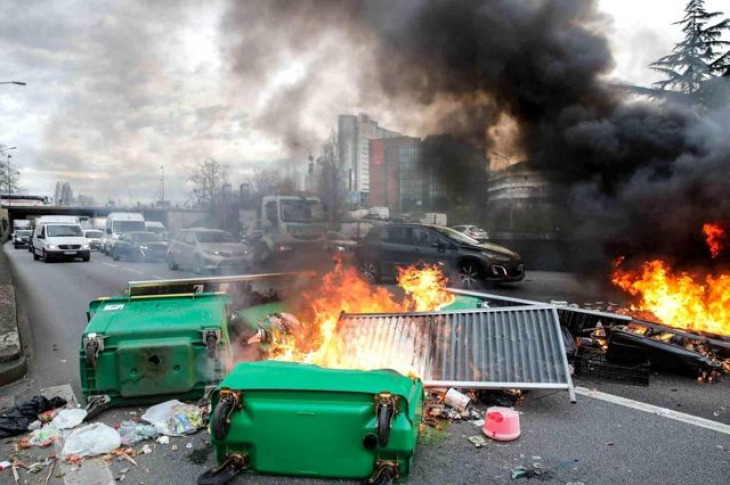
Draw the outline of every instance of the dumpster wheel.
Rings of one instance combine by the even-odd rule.
[[[221,398],[216,407],[211,418],[211,430],[216,440],[221,441],[225,440],[230,429],[231,423],[231,417],[234,411],[240,406],[240,402],[236,395],[231,393]]]
[[[383,405],[378,407],[377,414],[377,432],[379,445],[383,447],[387,446],[389,440],[391,421],[393,414],[393,407],[390,405]]]

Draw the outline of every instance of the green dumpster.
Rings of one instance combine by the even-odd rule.
[[[84,399],[108,394],[111,406],[157,403],[169,399],[199,399],[203,394],[206,386],[218,384],[227,372],[232,358],[227,323],[229,295],[214,293],[159,296],[101,298],[90,303],[87,312],[89,323],[81,338],[80,361],[80,378]]]
[[[217,473],[225,473],[233,467],[268,474],[363,479],[386,475],[394,479],[404,479],[410,474],[423,408],[423,387],[420,380],[406,377],[392,370],[365,371],[330,369],[312,365],[286,362],[265,361],[238,364],[220,385],[212,400],[211,436],[220,466]],[[210,475],[198,483],[213,483]]]

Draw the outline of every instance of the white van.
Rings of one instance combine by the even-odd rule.
[[[102,251],[106,254],[111,254],[115,242],[122,233],[137,231],[145,231],[147,230],[143,214],[137,213],[112,212],[106,217],[105,231],[105,235],[102,242]]]
[[[90,246],[84,235],[82,228],[78,223],[64,222],[47,222],[45,223],[36,224],[32,238],[31,245],[34,260],[42,260],[47,263],[55,259],[73,259],[80,257],[85,262],[90,261]]]

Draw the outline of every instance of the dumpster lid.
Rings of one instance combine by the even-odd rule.
[[[324,368],[316,365],[278,361],[240,362],[222,382],[219,387],[237,390],[280,390],[377,394],[385,391],[407,398],[412,394],[413,380],[393,370],[387,369],[367,371]]]

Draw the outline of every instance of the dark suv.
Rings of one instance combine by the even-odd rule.
[[[374,227],[354,250],[360,273],[377,282],[383,277],[396,277],[396,267],[420,263],[445,265],[448,273],[465,287],[473,287],[486,280],[509,282],[522,280],[525,275],[523,262],[518,254],[504,247],[489,243],[481,243],[453,229],[441,226],[418,224],[392,224]]]

